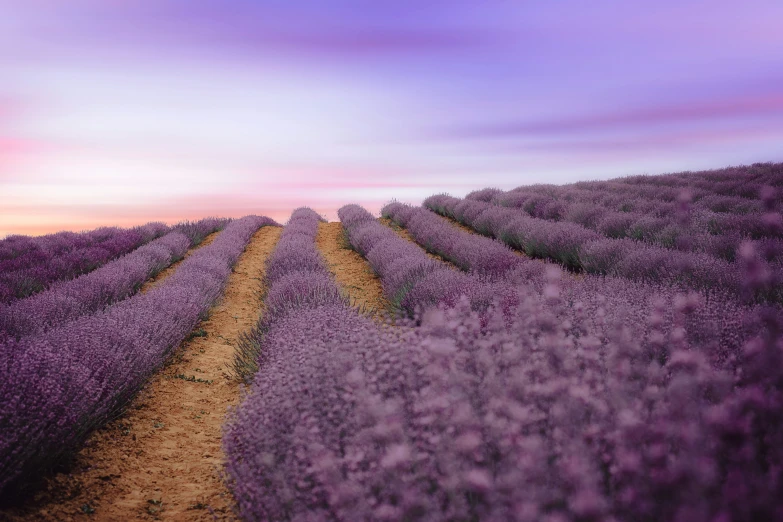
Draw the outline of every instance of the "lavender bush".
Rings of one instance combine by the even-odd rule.
[[[524,215],[513,209],[501,207],[475,200],[461,200],[445,195],[436,195],[426,199],[424,205],[433,211],[452,218],[484,234],[494,237],[532,257],[554,260],[569,268],[590,273],[607,274],[651,283],[680,284],[705,291],[730,292],[738,296],[742,294],[742,267],[737,263],[730,263],[704,253],[672,250],[625,239],[604,238],[592,231],[574,223],[549,221]],[[768,198],[765,203],[768,209],[762,224],[772,237],[783,232],[778,213],[774,212],[772,199]],[[783,291],[774,290],[754,296],[760,300],[783,301]],[[759,260],[777,281],[781,274],[773,260]],[[780,244],[773,241],[765,243],[775,248]]]
[[[478,275],[479,270],[472,270],[473,273],[462,273],[431,259],[419,248],[399,236],[392,230],[376,221],[371,214],[358,205],[347,205],[338,210],[338,214],[346,229],[349,241],[356,250],[367,259],[371,267],[380,278],[385,295],[393,307],[409,316],[414,316],[416,310],[441,303],[446,304],[455,304],[460,295],[467,295],[472,307],[478,311],[486,310],[493,297],[499,298],[507,310],[516,300],[516,292],[513,286],[506,281],[488,279],[486,273],[492,273],[496,277],[512,268],[499,264],[503,270],[487,271],[484,275]],[[473,259],[481,263],[487,261],[479,251],[486,246],[484,242],[468,240],[465,244],[472,251],[458,252],[456,248],[450,251],[460,256],[464,264]],[[395,217],[399,218],[400,212],[411,219],[415,219],[414,210],[407,206],[399,206],[399,212],[395,212]],[[508,263],[525,263],[524,259],[517,259],[515,255]],[[482,268],[493,267],[490,260]]]
[[[604,182],[582,182],[566,186],[534,185],[503,192],[496,189],[486,189],[468,194],[465,201],[485,202],[519,209],[532,217],[549,220],[572,222],[613,238],[632,238],[670,249],[702,252],[717,258],[732,261],[741,242],[747,239],[758,240],[782,236],[763,224],[769,212],[765,199],[770,198],[778,208],[783,196],[774,190],[774,171],[780,171],[780,165],[756,165],[748,169],[731,169],[723,174],[714,172],[650,177],[621,178]],[[476,215],[460,215],[460,208],[453,211],[459,221],[471,221]],[[734,176],[732,182],[709,183],[709,179],[725,179],[730,173]],[[771,189],[772,193],[765,196],[761,193]],[[726,192],[730,186],[734,193]]]
[[[112,228],[106,227],[83,233],[62,232],[33,238],[25,236],[10,236],[0,242],[0,303],[8,303],[28,296],[45,289],[55,281],[68,280],[96,269],[112,259],[129,252],[168,232],[168,227],[161,223],[149,223],[149,224],[131,229]]]
[[[503,307],[495,294],[482,314],[476,312],[470,297],[438,299],[405,329],[382,328],[338,302],[316,300],[290,307],[267,322],[257,375],[248,394],[227,425],[224,438],[228,470],[241,514],[245,520],[630,520],[776,520],[782,516],[783,451],[781,376],[783,319],[779,309],[762,306],[741,308],[735,300],[609,277],[564,277],[558,268],[529,260],[508,272],[503,280],[515,280],[517,301]],[[417,280],[406,294],[470,293],[468,273],[447,269],[379,223],[362,208],[351,204],[338,212],[351,242],[381,276],[385,290],[392,276],[414,273]],[[296,301],[296,295],[320,295],[319,286],[329,283],[319,271],[283,274],[277,281],[297,289],[280,295],[280,302]],[[758,267],[762,257],[749,242],[743,249],[743,288],[769,291],[770,281]],[[416,216],[405,208],[407,224]]]
[[[783,164],[777,163],[756,163],[750,166],[732,167],[716,170],[697,172],[687,172],[663,175],[642,175],[630,176],[613,180],[621,183],[663,186],[680,188],[684,187],[705,189],[720,195],[738,196],[753,199],[758,195],[759,188],[765,185],[775,185],[783,187],[780,176]]]
[[[649,316],[650,331],[642,337],[616,321],[607,335],[593,329],[586,317],[563,321],[558,283],[550,281],[546,295],[523,292],[510,327],[499,312],[484,326],[465,300],[448,310],[431,309],[422,316],[420,329],[385,330],[336,303],[282,316],[264,338],[268,347],[248,396],[227,425],[224,440],[228,469],[241,514],[245,520],[551,520],[693,520],[776,520],[783,515],[780,486],[783,477],[781,369],[781,322],[773,315],[737,355],[743,372],[733,374],[709,365],[711,354],[684,334],[695,304],[683,294],[673,307],[680,328],[664,335],[657,312]],[[668,354],[665,358],[643,346],[657,347]]]
[[[562,277],[558,266],[520,258],[518,264],[493,286],[469,284],[467,274],[459,276],[431,277],[413,292],[404,304],[413,303],[408,311],[431,304],[453,305],[459,293],[467,294],[474,309],[485,310],[494,295],[503,296],[503,310],[507,312],[514,302],[513,289],[524,285],[543,295],[549,295],[555,292],[569,305],[558,312],[564,321],[581,321],[584,313],[589,315],[593,330],[606,336],[612,333],[606,329],[616,322],[623,322],[628,328],[645,335],[649,332],[648,317],[655,314],[659,319],[658,329],[667,335],[681,327],[671,311],[679,295],[687,295],[695,303],[688,329],[688,341],[700,345],[714,356],[711,362],[720,367],[732,366],[736,361],[736,355],[743,344],[762,328],[758,305],[746,305],[739,302],[736,295],[723,289],[713,289],[709,292],[694,292],[685,278],[678,281],[669,278],[666,285],[661,285],[648,276],[631,280],[621,277],[601,275],[607,271],[597,264],[593,268],[594,274],[584,274],[578,277]],[[393,242],[380,245],[367,253],[367,258],[380,274],[391,273],[381,280],[394,292],[409,273],[405,270],[394,273],[396,266],[404,267],[423,280],[431,269],[423,260],[421,267],[402,260],[408,255],[417,255],[411,244]],[[779,286],[774,273],[768,271],[763,257],[775,256],[778,251],[773,249],[761,255],[748,243],[748,251],[744,255],[743,295],[750,301],[766,292],[771,297]],[[453,227],[452,232],[456,244],[473,235]],[[605,249],[596,253],[594,260],[612,259],[613,253]],[[621,246],[617,241],[598,241],[589,245]],[[396,215],[399,204],[386,207]],[[654,351],[658,348],[644,345],[645,350]],[[433,282],[440,279],[444,283],[433,287]],[[503,211],[494,207],[486,213]],[[439,264],[429,261],[436,269]]]
[[[259,360],[264,357],[269,345],[266,339],[268,332],[283,318],[289,314],[326,305],[347,306],[347,300],[332,279],[329,271],[315,244],[319,223],[324,220],[311,208],[303,207],[295,210],[285,227],[274,250],[266,262],[264,281],[265,292],[264,301],[264,311],[257,325],[250,331],[243,334],[238,343],[233,364],[234,374],[249,382],[258,370]]]
[[[228,218],[208,217],[195,222],[187,221],[180,222],[172,227],[172,230],[182,233],[189,239],[191,246],[197,246],[209,235],[225,228],[232,220]]]
[[[285,227],[277,245],[267,262],[265,273],[265,283],[269,290],[277,279],[291,272],[304,271],[317,272],[328,275],[328,270],[319,252],[315,247],[315,240],[318,230],[318,224],[324,220],[308,207],[303,207],[295,210]]]
[[[382,208],[382,215],[404,225],[410,234],[429,251],[439,255],[453,263],[461,269],[494,279],[501,277],[520,263],[521,259],[501,242],[476,235],[463,234],[447,221],[426,209],[412,207],[399,203],[392,203]],[[407,218],[400,222],[399,214],[407,214]]]
[[[71,280],[56,282],[47,290],[5,306],[0,302],[0,335],[19,337],[41,332],[85,314],[96,312],[135,293],[147,279],[182,257],[189,248],[200,244],[204,237],[223,228],[230,220],[214,218],[206,218],[196,222],[183,222],[172,228],[188,232],[187,238],[181,231],[172,232],[139,248],[120,258],[110,262],[94,271]]]
[[[179,231],[170,233],[145,245],[122,257],[110,262],[94,271],[69,281],[55,283],[47,290],[4,307],[0,304],[0,335],[4,334],[17,338],[42,332],[84,315],[96,312],[135,293],[146,280],[183,256],[190,246],[189,240]]]
[[[119,302],[100,313],[79,318],[43,333],[26,337],[19,341],[8,339],[0,342],[0,437],[0,493],[36,477],[80,445],[90,431],[103,424],[120,410],[144,384],[149,376],[162,365],[168,355],[207,313],[210,306],[218,298],[236,260],[258,227],[276,224],[268,218],[249,216],[230,223],[212,244],[197,251],[182,263],[173,274],[157,287]]]
[[[11,235],[0,241],[0,266],[4,272],[30,267],[41,262],[40,254],[53,253],[65,253],[76,248],[80,248],[111,239],[114,234],[122,230],[115,227],[102,227],[91,231],[76,233],[66,231],[34,237],[19,235]],[[153,239],[168,231],[169,227],[162,223],[152,222],[133,229],[149,240]]]

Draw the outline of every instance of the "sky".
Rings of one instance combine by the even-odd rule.
[[[430,194],[447,192],[457,196],[488,186],[506,189],[533,183],[560,183],[646,173],[651,174],[783,160],[783,3],[778,0],[535,1],[513,0],[0,0],[0,236],[88,229],[103,225],[131,226],[154,220],[170,222],[213,215],[236,217],[256,212],[285,222],[293,208],[307,204],[333,221],[341,205],[358,202],[374,212],[391,199],[417,203]]]

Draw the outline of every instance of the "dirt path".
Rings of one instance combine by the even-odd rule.
[[[390,305],[384,296],[380,280],[373,272],[366,260],[359,254],[353,250],[345,248],[342,237],[344,228],[340,222],[329,223],[320,223],[318,233],[316,237],[316,245],[326,260],[328,266],[338,284],[348,295],[356,307],[365,309],[381,320],[387,317]]]
[[[212,310],[210,315],[176,351],[169,364],[153,378],[120,418],[93,434],[77,457],[70,475],[59,474],[50,481],[48,488],[28,503],[28,509],[9,520],[84,520],[117,521],[140,520],[233,520],[233,501],[222,480],[221,430],[227,408],[239,402],[239,384],[226,373],[233,356],[233,343],[241,332],[248,329],[257,321],[260,309],[259,288],[265,261],[277,242],[281,229],[277,227],[264,227],[254,235],[246,251],[241,255],[229,280],[224,296]]]

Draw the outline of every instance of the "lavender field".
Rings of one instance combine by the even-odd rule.
[[[125,417],[172,359],[183,358],[193,337],[219,337],[206,327],[210,316],[230,306],[229,281],[252,287],[256,298],[239,303],[255,320],[234,339],[221,340],[232,352],[215,377],[171,375],[189,386],[232,386],[234,395],[211,420],[221,431],[218,469],[231,509],[210,516],[255,521],[683,521],[726,522],[783,520],[783,164],[767,163],[702,172],[628,177],[567,185],[531,185],[505,190],[489,187],[460,197],[435,193],[418,206],[391,200],[377,216],[350,202],[338,210],[342,251],[355,265],[341,265],[323,248],[328,222],[311,207],[294,209],[258,272],[238,266],[263,230],[282,226],[268,217],[207,218],[199,222],[2,239],[0,247],[0,497],[11,502],[10,519],[30,520],[36,492],[70,467],[90,438]],[[168,509],[166,496],[139,500],[144,518],[207,519],[207,495]],[[371,273],[378,295],[372,310],[355,299],[365,283],[349,284],[346,271]],[[78,501],[79,516],[112,519],[89,499]],[[157,421],[165,444],[177,444],[183,434]],[[148,284],[169,266],[165,279]]]

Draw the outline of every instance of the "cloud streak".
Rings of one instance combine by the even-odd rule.
[[[776,117],[783,114],[783,92],[756,96],[722,99],[705,102],[701,101],[654,107],[638,107],[620,111],[597,113],[583,116],[556,118],[544,120],[495,123],[455,129],[444,133],[447,137],[464,138],[491,138],[600,131],[610,129],[644,128],[653,125],[670,125],[688,123],[700,123],[720,119],[738,119],[752,117]]]

